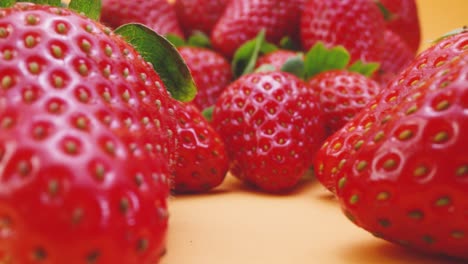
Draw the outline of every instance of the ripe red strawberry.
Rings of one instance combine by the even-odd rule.
[[[178,0],[174,3],[177,16],[180,24],[187,37],[191,35],[196,31],[200,31],[210,36],[212,30],[216,23],[223,13],[226,7],[230,0]]]
[[[174,7],[166,0],[137,1],[115,0],[103,0],[102,4],[101,21],[108,26],[115,28],[124,24],[133,22],[137,23],[141,23],[149,27],[161,35],[173,34],[183,38],[184,35],[180,27]]]
[[[240,179],[261,189],[270,192],[277,192],[289,190],[296,185],[310,164],[310,159],[323,139],[324,133],[320,110],[317,103],[317,99],[303,81],[290,74],[281,72],[261,72],[244,75],[234,82],[222,93],[213,111],[213,125],[223,139],[229,156],[231,173]]]
[[[66,9],[28,4],[18,4],[10,8],[0,9],[0,151],[0,250],[1,262],[26,263],[156,263],[164,249],[168,217],[166,200],[169,193],[168,178],[170,174],[168,164],[173,163],[168,154],[175,153],[176,125],[173,119],[173,102],[158,75],[128,43],[100,24]]]
[[[198,108],[202,110],[215,104],[216,101],[222,91],[232,80],[232,76],[231,67],[229,63],[223,56],[216,52],[205,48],[200,48],[194,47],[184,46],[178,48],[180,54],[185,61],[191,72],[193,78],[197,86],[197,94],[193,102]]]
[[[309,50],[317,41],[322,41],[329,47],[340,45],[344,46],[351,54],[351,62],[358,60],[369,62],[376,62],[380,61],[383,44],[384,24],[384,20],[380,10],[373,1],[365,0],[311,0],[306,2],[302,15],[300,28],[302,45],[305,50]]]
[[[246,41],[255,38],[262,29],[266,29],[266,38],[269,42],[278,43],[284,36],[289,36],[294,39],[298,39],[298,28],[300,16],[299,15],[303,6],[304,0],[232,0],[226,8],[224,13],[218,21],[212,32],[211,39],[214,48],[219,51],[227,57],[231,58],[236,50]]]
[[[383,50],[381,62],[380,67],[375,77],[375,78],[380,84],[384,86],[392,80],[392,79],[397,77],[399,72],[400,72],[413,60],[415,56],[413,52],[405,42],[401,38],[401,37],[392,31],[386,29],[385,33],[384,38],[386,44]]]
[[[383,92],[376,97],[374,102],[341,130],[329,138],[317,156],[318,172],[323,174],[332,183],[345,214],[356,224],[383,239],[396,243],[432,253],[468,259],[466,235],[468,231],[466,220],[468,186],[466,179],[468,175],[468,139],[464,136],[468,131],[468,116],[465,109],[468,108],[468,32],[447,38],[423,53]]]
[[[327,134],[330,135],[342,127],[358,113],[365,108],[368,102],[371,101],[380,90],[379,84],[367,77],[359,73],[353,72],[346,70],[332,70],[323,72],[311,78],[308,82],[309,85],[319,97],[320,101],[320,105],[323,112]]]
[[[276,70],[280,70],[287,61],[298,56],[299,56],[303,57],[296,52],[289,50],[280,49],[275,51],[274,51],[265,55],[261,56],[258,60],[256,64],[256,68],[258,68],[262,66],[263,65],[271,65]]]
[[[176,111],[176,117],[178,122],[177,131],[177,136],[179,139],[179,146],[177,158],[174,171],[174,191],[179,193],[194,192],[204,192],[214,188],[222,183],[228,170],[228,160],[224,144],[219,135],[202,115],[200,111],[192,104],[182,104],[181,102],[179,111]]]
[[[418,50],[420,45],[421,37],[421,33],[420,24],[417,5],[415,0],[378,0],[390,13],[386,15],[385,20],[386,27],[399,35],[408,45],[413,53],[414,55]]]
[[[422,53],[401,72],[399,76],[392,81],[383,91],[378,98],[386,98],[386,100],[395,104],[399,101],[405,99],[410,91],[422,81],[427,79],[436,72],[444,68],[448,61],[452,58],[459,56],[464,52],[468,38],[468,31],[464,32],[445,38]],[[337,170],[341,166],[342,162],[354,154],[348,150],[355,148],[356,143],[355,138],[361,136],[367,132],[367,125],[357,125],[356,121],[352,121],[348,123],[332,137],[328,138],[320,150],[317,154],[315,162],[315,172],[318,178],[323,179],[322,184],[334,193],[335,189],[334,183]],[[376,120],[385,120],[387,117],[386,112],[382,109],[375,99],[368,103],[368,108],[373,110],[370,114],[368,122],[370,124]]]

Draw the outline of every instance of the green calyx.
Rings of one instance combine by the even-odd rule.
[[[432,43],[433,45],[438,43],[443,40],[449,37],[463,33],[468,32],[468,25],[463,26],[463,27],[452,30],[451,31],[446,33],[440,37],[432,41]]]
[[[165,35],[166,39],[170,41],[175,47],[182,47],[186,46],[193,47],[207,48],[211,48],[211,42],[208,36],[202,32],[200,31],[195,31],[188,39],[187,41],[182,38],[178,35],[170,34]]]
[[[237,78],[241,76],[254,71],[258,57],[262,54],[266,54],[274,51],[278,49],[274,44],[268,43],[265,39],[265,30],[261,30],[255,38],[246,42],[240,47],[236,51],[233,58],[231,67],[234,77]]]
[[[172,97],[180,101],[186,102],[191,100],[195,97],[197,90],[193,79],[187,66],[174,45],[170,43],[167,39],[163,37],[144,25],[135,23],[131,23],[122,26],[116,29],[115,33],[120,35],[137,50],[142,57],[151,64],[161,78]]]
[[[394,19],[395,19],[395,14],[390,11],[380,0],[374,0],[374,2],[377,6],[381,12],[385,20],[386,21],[390,21]]]
[[[293,74],[302,79],[307,80],[316,75],[322,72],[332,70],[346,70],[359,73],[368,77],[378,70],[380,63],[365,63],[359,60],[350,65],[351,56],[347,50],[342,46],[337,46],[329,48],[322,42],[317,42],[307,53],[303,54],[298,51],[297,55],[287,60],[280,70],[286,72]],[[255,69],[258,58],[263,55],[273,52],[280,48],[270,43],[265,40],[265,32],[263,29],[255,38],[243,44],[235,53],[232,63],[232,71],[235,78],[237,78],[248,73],[275,70],[271,65],[262,65],[259,69]],[[297,50],[293,42],[287,38],[282,38],[280,49]]]
[[[348,51],[342,46],[336,46],[328,49],[323,42],[318,42],[305,54],[304,65],[305,66],[304,73],[304,79],[308,79],[322,72],[333,70],[347,70],[359,73],[369,77],[379,68],[379,63],[365,63],[360,60],[355,61],[353,64],[349,65],[351,57]]]

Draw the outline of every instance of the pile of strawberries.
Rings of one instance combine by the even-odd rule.
[[[313,170],[318,180],[336,196],[346,216],[357,225],[386,240],[427,252],[468,259],[468,151],[468,109],[468,31],[462,28],[438,39],[432,47],[419,54],[420,28],[415,0],[164,0],[138,1],[103,0],[100,23],[65,7],[21,3],[0,9],[0,263],[157,263],[164,252],[168,218],[167,198],[171,193],[196,193],[208,191],[220,185],[228,172],[259,191],[282,193],[292,190],[308,170]],[[147,43],[144,51],[119,29],[127,22],[138,28],[150,28],[172,42]],[[192,82],[176,75],[188,67],[199,92],[187,102],[180,101],[180,87]],[[160,53],[148,63],[151,45]],[[169,52],[161,54],[161,46]]]

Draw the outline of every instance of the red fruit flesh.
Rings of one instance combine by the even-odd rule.
[[[193,47],[181,47],[178,49],[180,54],[185,61],[190,70],[195,83],[197,87],[197,94],[193,102],[198,108],[202,110],[215,104],[219,96],[225,87],[229,84],[232,79],[231,67],[228,61],[218,53],[209,49]]]
[[[396,78],[401,71],[415,58],[414,54],[407,44],[402,40],[400,36],[390,30],[386,30],[384,36],[386,45],[383,50],[381,62],[380,67],[377,73],[374,78],[382,85],[385,86],[395,78]]]
[[[443,69],[451,58],[459,56],[463,53],[468,41],[468,31],[445,39],[423,52],[384,89],[377,97],[384,98],[389,103],[395,104],[407,98],[408,93],[422,81],[426,79],[437,71]],[[336,170],[340,166],[340,162],[354,153],[347,150],[354,148],[356,143],[355,138],[360,136],[366,132],[368,126],[364,123],[372,123],[386,118],[386,111],[381,110],[381,105],[377,103],[377,98],[368,103],[368,108],[373,110],[366,120],[362,119],[363,125],[358,125],[355,120],[348,123],[333,136],[327,139],[325,143],[317,154],[315,164],[315,171],[316,175],[323,175],[317,177],[328,180],[323,184],[330,190],[334,192],[334,186],[329,184],[335,178]],[[335,144],[341,145],[341,148],[334,148]]]
[[[256,37],[259,32],[264,28],[266,32],[266,38],[269,42],[278,43],[284,36],[289,36],[294,39],[298,39],[298,28],[300,15],[304,0],[232,0],[227,6],[225,11],[214,28],[211,35],[211,40],[214,48],[228,58],[232,58],[236,50],[245,42]]]
[[[406,42],[413,54],[416,54],[419,48],[421,40],[421,31],[419,18],[417,4],[415,0],[379,0],[388,10],[392,14],[385,20],[386,27],[397,34]]]
[[[468,259],[467,249],[468,244],[465,238],[468,231],[466,220],[468,186],[466,179],[468,171],[468,141],[465,136],[468,130],[468,118],[466,109],[468,105],[468,34],[464,32],[447,38],[424,52],[394,81],[368,105],[368,109],[358,115],[342,129],[329,138],[318,153],[316,161],[316,170],[326,187],[336,192],[344,212],[353,222],[377,236],[398,244],[435,254],[439,254]]]
[[[230,85],[221,95],[215,107],[213,114],[213,125],[224,140],[230,161],[230,171],[238,178],[263,190],[271,192],[277,192],[289,190],[295,186],[308,168],[310,164],[310,159],[323,139],[324,131],[321,114],[317,103],[317,99],[303,81],[290,74],[278,72],[270,72],[266,73],[257,73],[245,75]]]
[[[288,50],[284,50],[280,49],[262,56],[258,59],[256,66],[257,69],[263,65],[269,65],[273,66],[276,71],[279,71],[288,60],[295,57],[299,56],[300,55],[296,52]]]
[[[204,33],[209,36],[212,30],[216,23],[223,13],[230,0],[177,0],[174,5],[178,19],[183,30],[188,37],[198,30]]]
[[[342,127],[348,122],[357,114],[366,107],[367,103],[376,95],[380,92],[380,87],[376,82],[361,74],[344,70],[331,70],[319,74],[315,76],[308,81],[309,85],[320,98],[320,104],[324,115],[324,119],[326,123],[327,134],[330,135]]]
[[[468,243],[465,238],[468,228],[466,221],[468,183],[466,179],[468,175],[468,139],[464,136],[468,131],[468,117],[466,109],[468,105],[468,52],[456,61],[446,63],[451,65],[435,74],[417,88],[410,91],[407,95],[408,100],[403,100],[394,107],[388,107],[387,114],[392,117],[383,124],[377,122],[369,127],[366,134],[353,140],[364,142],[361,147],[354,152],[337,174],[336,179],[342,184],[336,183],[337,194],[344,211],[359,226],[375,234],[384,239],[436,254],[441,254],[468,259],[467,247]]]
[[[363,0],[311,0],[306,2],[302,14],[300,27],[302,44],[304,49],[308,50],[320,40],[330,47],[341,45],[345,47],[351,54],[351,61],[361,60],[367,62],[376,62],[380,61],[383,44],[383,36],[385,27],[383,17],[377,6],[373,1]]]
[[[180,104],[180,111],[176,111],[176,117],[178,121],[178,126],[177,133],[179,140],[179,146],[177,160],[174,171],[174,192],[181,193],[206,192],[216,187],[222,183],[228,170],[228,160],[224,144],[218,133],[213,128],[193,104]]]
[[[166,0],[150,0],[152,1],[138,0],[127,1],[125,0],[103,0],[102,2],[101,21],[108,26],[115,28],[128,23],[141,23],[149,27],[161,35],[174,34],[184,38],[184,35],[180,27],[174,7]]]
[[[62,8],[23,4],[0,10],[0,31],[8,32],[0,37],[0,117],[0,183],[0,256],[15,263],[29,263],[37,261],[44,263],[156,263],[164,249],[167,224],[167,199],[169,192],[169,165],[173,164],[175,149],[175,122],[170,115],[173,102],[160,79],[149,64],[142,60],[132,47],[98,23]]]

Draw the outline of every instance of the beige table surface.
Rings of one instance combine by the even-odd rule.
[[[276,196],[257,193],[246,188],[233,177],[227,177],[223,185],[207,194],[172,197],[170,201],[170,227],[166,254],[161,261],[162,264],[264,264],[303,264],[307,263],[330,264],[392,264],[397,263],[426,264],[445,264],[464,263],[446,259],[436,259],[416,253],[375,238],[363,230],[356,227],[343,216],[336,202],[317,182],[312,180],[305,182],[294,192],[286,196]],[[418,0],[419,10],[422,27],[423,48],[427,46],[429,41],[444,33],[468,23],[468,0]]]

